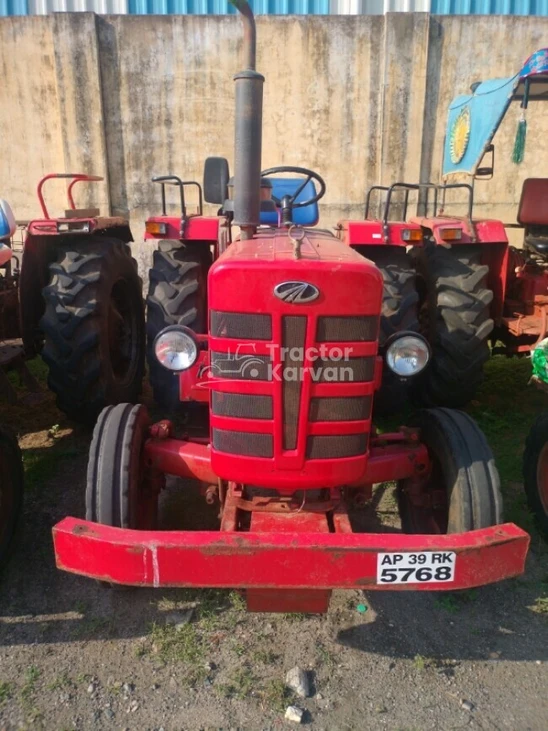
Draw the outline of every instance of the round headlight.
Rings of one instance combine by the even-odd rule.
[[[415,334],[401,334],[393,339],[391,343],[388,344],[385,355],[386,362],[391,371],[401,378],[408,378],[419,374],[428,364],[430,357],[430,348],[427,342],[422,336]]]
[[[159,333],[154,343],[154,353],[159,363],[166,368],[172,371],[180,371],[185,370],[193,366],[197,359],[198,355],[198,346],[191,330],[181,326],[176,326],[164,330]]]

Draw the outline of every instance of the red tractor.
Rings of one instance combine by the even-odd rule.
[[[182,435],[167,419],[151,425],[145,406],[128,403],[107,407],[97,420],[89,457],[85,520],[67,517],[54,527],[55,558],[60,569],[112,583],[157,587],[232,587],[246,590],[249,610],[325,612],[332,589],[454,590],[493,582],[522,573],[530,538],[517,525],[502,523],[499,481],[492,454],[481,431],[467,415],[446,409],[422,410],[410,424],[393,433],[378,434],[371,420],[372,405],[387,368],[399,377],[415,376],[429,364],[429,347],[422,335],[399,331],[379,349],[379,322],[384,278],[376,266],[330,232],[314,229],[325,184],[316,172],[301,168],[275,168],[261,173],[262,99],[263,78],[255,69],[255,22],[248,3],[236,0],[245,28],[246,69],[236,75],[235,175],[231,181],[226,160],[210,157],[205,167],[204,199],[222,208],[216,217],[189,214],[183,199],[181,216],[155,216],[147,222],[147,234],[157,240],[148,298],[149,354],[155,391],[169,405],[174,392],[182,402],[200,402],[208,420],[200,434],[200,410],[192,410],[196,419]],[[218,504],[217,530],[157,530],[159,498],[167,474],[199,481],[205,502]],[[374,484],[395,481],[403,532],[367,532],[352,506],[372,498]],[[160,183],[175,183],[183,197],[187,184],[173,177]]]
[[[82,174],[52,174],[44,177],[38,185],[38,196],[44,218],[31,221],[28,226],[20,269],[10,275],[19,296],[9,301],[12,313],[10,332],[4,332],[4,338],[22,338],[22,351],[27,359],[40,353],[49,368],[48,385],[56,395],[59,408],[76,421],[93,424],[101,410],[108,404],[138,399],[144,372],[145,336],[143,321],[142,286],[128,243],[133,240],[128,222],[122,218],[101,216],[98,208],[77,209],[73,195],[75,184],[99,181],[103,178]],[[42,193],[43,185],[50,179],[70,180],[67,191],[69,207],[62,218],[51,218]]]
[[[341,238],[376,262],[384,273],[385,289],[381,327],[381,340],[404,328],[420,331],[426,336],[433,350],[431,367],[410,386],[413,399],[422,405],[460,407],[472,399],[483,378],[483,367],[490,351],[509,355],[527,353],[548,334],[548,178],[531,178],[524,181],[516,224],[524,230],[524,249],[510,248],[503,222],[473,217],[474,179],[493,177],[495,133],[513,101],[520,101],[524,113],[518,127],[514,157],[516,164],[523,159],[525,112],[529,103],[545,99],[548,82],[548,49],[541,49],[531,56],[516,75],[508,79],[495,79],[472,85],[471,95],[457,97],[450,105],[444,151],[443,184],[421,183],[396,183],[389,187],[375,186],[367,193],[365,220],[342,223]],[[389,407],[399,406],[406,385],[397,384],[385,392]],[[378,190],[385,198],[382,218],[371,218],[371,198]],[[453,215],[447,208],[455,209],[459,192],[466,194],[466,215]],[[417,197],[417,215],[408,216],[410,195]],[[465,175],[470,183],[460,182]]]

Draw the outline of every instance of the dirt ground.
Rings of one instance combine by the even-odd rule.
[[[31,412],[21,407],[11,407],[6,418],[18,431],[25,458],[27,493],[24,526],[12,560],[0,580],[0,729],[138,729],[159,731],[211,729],[282,729],[296,726],[283,718],[287,705],[293,703],[306,711],[302,725],[313,730],[378,729],[503,729],[544,731],[548,725],[548,555],[536,534],[524,577],[460,594],[336,592],[326,617],[246,614],[240,594],[227,591],[163,591],[106,589],[89,580],[58,572],[54,565],[50,526],[66,515],[83,516],[85,472],[90,433],[71,429],[49,400]],[[505,445],[506,423],[498,416],[496,394],[486,392],[484,402],[474,408],[490,429],[501,437],[496,446]],[[307,699],[292,697],[283,683],[287,671],[296,665],[309,672],[313,694]],[[180,492],[174,482],[164,498],[164,514],[177,515]],[[394,518],[394,501],[388,489],[379,509],[389,523]]]

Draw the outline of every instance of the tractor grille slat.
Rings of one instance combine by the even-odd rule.
[[[317,342],[363,342],[376,340],[378,325],[378,317],[374,316],[359,316],[351,317],[323,316],[318,318],[316,338]]]
[[[360,433],[361,434],[318,436],[309,436],[307,440],[307,448],[306,457],[309,459],[332,459],[352,457],[361,455],[366,453],[368,444],[368,434]]]
[[[272,381],[272,376],[271,359],[269,356],[232,354],[211,351],[210,356],[210,370],[213,377],[218,378],[225,378],[233,380]]]
[[[212,391],[212,412],[214,415],[237,418],[256,419],[273,419],[273,405],[271,396],[261,395],[235,394]]]
[[[216,450],[230,454],[253,457],[273,458],[273,438],[271,434],[267,434],[244,432],[229,430],[224,430],[213,428],[212,433],[213,446]]]
[[[302,316],[283,316],[282,321],[282,345],[285,349],[282,364],[284,379],[282,388],[283,394],[283,447],[287,450],[292,450],[296,448],[298,427],[299,412],[302,384],[301,374],[304,358],[307,318]],[[294,376],[293,380],[290,375]]]
[[[318,383],[361,382],[368,382],[373,380],[375,369],[375,356],[365,357],[349,358],[345,360],[335,360],[327,358],[318,358],[315,362],[313,367],[314,381]]]
[[[371,411],[371,396],[363,397],[340,397],[312,398],[310,402],[309,419],[312,422],[325,421],[352,421],[365,420],[369,419]]]
[[[210,331],[212,336],[219,337],[239,339],[260,340],[272,340],[272,322],[270,314],[257,314],[211,311],[210,316]]]

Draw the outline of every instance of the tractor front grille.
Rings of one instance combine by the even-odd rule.
[[[253,433],[213,428],[212,433],[213,447],[220,452],[231,454],[251,457],[268,458],[273,458],[273,438],[271,434]]]
[[[267,314],[256,314],[213,311],[210,311],[210,332],[212,336],[235,339],[256,340],[271,340],[272,336],[272,323],[271,316]]]
[[[214,415],[236,418],[249,419],[273,419],[273,405],[271,396],[261,395],[239,394],[217,392],[213,390],[212,395],[211,410]]]
[[[368,435],[364,433],[359,434],[319,436],[309,436],[307,442],[306,455],[307,459],[336,459],[359,456],[361,454],[365,454],[367,450]]]
[[[372,384],[375,375],[376,355],[358,355],[344,358],[342,343],[351,348],[377,339],[378,318],[371,316],[323,316],[316,318],[296,312],[291,306],[291,314],[282,313],[264,314],[211,311],[210,366],[213,379],[211,386],[211,418],[213,455],[220,474],[224,478],[244,481],[257,480],[263,484],[276,485],[276,476],[284,472],[292,484],[299,485],[308,462],[316,465],[307,477],[307,485],[326,485],[325,480],[336,481],[338,472],[345,475],[345,462],[367,454],[372,402]],[[307,347],[314,348],[319,357],[312,361],[305,359]],[[245,341],[227,349],[226,339]],[[336,461],[327,469],[320,465],[327,460]],[[338,352],[329,352],[331,342]],[[267,468],[263,460],[271,460]],[[360,469],[353,466],[354,474]]]
[[[296,449],[301,392],[303,384],[301,374],[304,363],[305,340],[306,336],[307,318],[302,316],[283,316],[282,321],[282,343],[283,351],[282,365],[285,376],[282,384],[283,402],[283,449],[292,450]]]
[[[223,353],[212,351],[210,354],[210,367],[211,375],[216,378],[224,378],[234,380],[242,380],[271,381],[273,376],[272,369],[272,362],[270,356],[254,355],[243,355],[239,353]]]
[[[345,397],[335,398],[331,397],[323,398],[312,398],[310,402],[309,417],[309,422],[328,421],[353,421],[366,420],[370,418],[372,400],[371,396],[364,396],[362,397]]]
[[[315,362],[313,369],[315,382],[322,383],[330,382],[334,383],[347,382],[368,382],[373,380],[375,368],[375,357],[363,357],[361,358],[350,358],[346,361],[323,358],[318,358]]]
[[[376,340],[378,324],[378,318],[371,316],[357,316],[353,317],[333,316],[324,316],[318,318],[316,338],[317,342],[321,343],[332,342],[364,342]]]

